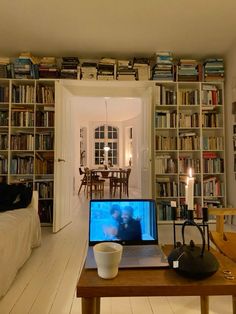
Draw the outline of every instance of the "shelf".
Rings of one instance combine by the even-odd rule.
[[[224,160],[224,110],[222,104],[224,87],[222,81],[215,84],[211,82],[178,82],[174,88],[177,98],[177,104],[164,107],[160,105],[161,97],[159,92],[162,91],[161,82],[157,92],[153,94],[160,97],[160,99],[155,99],[153,103],[153,121],[161,124],[153,123],[153,156],[153,180],[154,196],[157,202],[161,217],[169,217],[169,208],[171,200],[175,200],[178,206],[184,205],[185,199],[185,180],[188,175],[187,168],[192,167],[196,183],[194,189],[194,201],[198,215],[205,202],[215,202],[219,206],[225,206],[226,202],[226,196],[204,196],[204,193],[214,191],[221,194],[225,194],[225,174],[220,170],[225,169]],[[169,118],[175,119],[175,128],[171,128],[155,127],[164,125]],[[179,171],[175,173],[169,173],[164,170],[171,166]],[[173,150],[164,150],[158,148],[167,147],[175,147],[177,142],[177,148]],[[160,197],[159,195],[170,195],[177,190],[177,196],[164,196]],[[216,170],[221,172],[209,173],[202,172],[208,170]],[[212,180],[215,176],[218,180]]]

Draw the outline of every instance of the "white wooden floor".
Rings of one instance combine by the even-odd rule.
[[[52,234],[50,228],[43,228],[43,232],[42,245],[38,248],[33,250],[32,255],[19,272],[7,295],[0,300],[0,314],[24,314],[28,313],[35,314],[81,314],[80,299],[75,298],[75,290],[76,284],[84,259],[88,228],[88,202],[82,193],[74,212],[72,223],[56,234]],[[200,303],[198,297],[160,297],[128,298],[110,298],[102,299],[102,314],[181,314],[185,312],[187,314],[195,314],[200,313]],[[231,304],[231,297],[210,297],[210,314],[228,314],[232,313]],[[172,239],[172,227],[162,226],[159,229],[160,238],[162,243],[167,242],[171,243]],[[135,197],[137,194],[131,192],[130,196]]]

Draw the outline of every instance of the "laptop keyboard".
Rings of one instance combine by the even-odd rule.
[[[125,257],[137,257],[135,256],[142,257],[157,256],[159,251],[159,247],[156,245],[145,245],[143,246],[124,246],[122,255]]]

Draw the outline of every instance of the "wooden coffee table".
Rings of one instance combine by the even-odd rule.
[[[125,296],[129,297],[146,296],[200,296],[201,300],[201,313],[205,314],[209,313],[209,296],[218,295],[232,295],[232,299],[233,313],[236,314],[236,279],[231,280],[225,278],[223,271],[228,270],[232,272],[236,277],[236,264],[226,257],[215,251],[213,251],[220,264],[220,269],[212,276],[203,280],[198,280],[188,279],[180,276],[172,269],[167,268],[161,269],[125,269],[119,270],[119,274],[116,278],[109,280],[105,280],[98,277],[96,270],[91,270],[83,269],[77,285],[77,297],[82,297],[82,314],[100,314],[100,297],[118,297]],[[163,248],[166,254],[171,250],[170,245]]]

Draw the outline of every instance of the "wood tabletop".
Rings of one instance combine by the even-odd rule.
[[[211,277],[201,280],[197,280],[185,278],[176,273],[173,269],[168,268],[138,269],[120,269],[117,277],[109,280],[101,279],[97,274],[97,270],[83,269],[77,285],[77,297],[98,297],[133,296],[188,296],[229,295],[236,295],[236,279],[230,280],[225,278],[222,270],[230,270],[236,277],[236,264],[226,257],[215,251],[213,251],[220,265],[219,270]],[[163,249],[167,255],[171,248],[170,246],[164,246]]]

